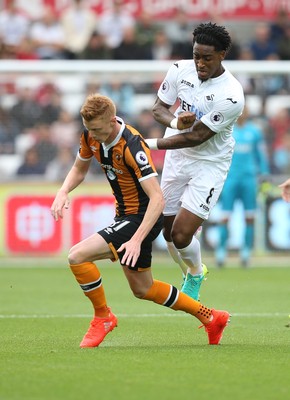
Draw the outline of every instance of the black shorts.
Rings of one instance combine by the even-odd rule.
[[[97,232],[105,239],[105,240],[109,245],[115,256],[112,261],[121,260],[125,252],[125,251],[117,253],[117,249],[124,243],[130,240],[140,225],[143,219],[143,215],[128,215],[123,217],[116,217],[114,222],[109,226]],[[151,267],[152,253],[152,242],[157,238],[163,227],[163,215],[161,215],[158,220],[142,243],[139,257],[134,267],[129,267],[130,269],[135,270]]]

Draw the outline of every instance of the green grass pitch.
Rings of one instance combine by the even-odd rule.
[[[30,263],[26,260],[23,266],[18,263],[1,263],[0,274],[0,400],[76,400],[80,399],[119,400],[157,400],[186,399],[211,400],[285,400],[290,398],[290,268],[275,267],[274,263],[256,268],[244,269],[233,267],[218,270],[208,265],[210,272],[208,279],[202,286],[201,300],[207,306],[230,311],[232,315],[231,322],[226,329],[221,346],[208,346],[204,329],[198,329],[199,321],[192,317],[133,297],[118,263],[99,262],[108,302],[119,319],[118,327],[108,336],[98,349],[79,349],[79,343],[88,327],[92,314],[91,305],[81,292],[70,271],[65,267],[66,261],[40,260]],[[180,271],[166,256],[154,258],[153,271],[155,278],[168,281],[179,287],[181,279]]]

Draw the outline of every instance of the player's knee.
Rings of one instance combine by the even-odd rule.
[[[145,288],[139,287],[133,287],[135,288],[131,288],[132,292],[134,296],[135,297],[139,299],[143,299],[146,294],[146,290],[143,289]]]
[[[187,233],[180,230],[177,230],[173,229],[171,233],[172,239],[175,246],[176,247],[181,249],[189,245],[192,239],[192,235],[188,234]]]
[[[78,251],[73,247],[69,250],[68,257],[68,261],[70,265],[77,264],[79,264],[85,261],[82,256],[80,252]]]

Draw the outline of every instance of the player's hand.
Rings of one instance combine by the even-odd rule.
[[[290,178],[286,180],[286,181],[279,185],[279,186],[282,190],[282,195],[281,195],[284,201],[285,200],[286,202],[290,202]]]
[[[178,121],[177,126],[179,130],[182,130],[190,128],[194,123],[196,119],[196,115],[194,113],[190,112],[183,112],[178,115]]]
[[[51,214],[56,221],[58,221],[59,218],[63,218],[63,210],[64,208],[67,209],[69,208],[70,201],[68,196],[65,192],[59,191],[56,196],[51,207]]]
[[[135,239],[132,239],[127,242],[123,243],[117,251],[118,252],[125,251],[121,261],[121,264],[129,266],[134,267],[138,259],[140,254],[141,246],[139,242],[134,240]]]

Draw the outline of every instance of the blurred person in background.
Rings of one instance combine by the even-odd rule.
[[[109,81],[111,82],[103,83],[100,87],[100,92],[104,95],[112,99],[119,111],[119,115],[123,118],[130,118],[134,116],[132,114],[134,110],[134,102],[135,90],[133,86],[130,82],[123,82],[116,76]]]
[[[164,23],[163,27],[166,34],[172,44],[171,59],[190,59],[192,56],[192,22],[188,15],[187,11],[182,7],[177,7],[172,18]]]
[[[73,152],[71,147],[59,146],[56,157],[51,161],[47,165],[45,173],[45,179],[54,182],[62,182],[67,175],[74,161],[75,156],[75,152]]]
[[[105,37],[106,44],[109,48],[114,49],[119,46],[123,39],[124,32],[125,28],[134,27],[136,23],[134,18],[127,12],[126,8],[126,4],[121,0],[113,0],[110,8],[107,8],[99,18],[96,26],[96,30]]]
[[[91,36],[88,42],[88,43],[84,49],[79,55],[79,59],[92,60],[105,60],[112,59],[112,54],[113,50],[106,44],[105,36],[101,34],[96,30],[91,34]]]
[[[11,108],[9,112],[11,117],[17,125],[19,130],[23,133],[28,129],[33,127],[39,120],[42,114],[42,109],[39,103],[36,99],[36,89],[31,83],[27,82],[16,84],[16,102]]]
[[[88,4],[86,0],[73,0],[71,5],[66,8],[62,14],[60,18],[60,22],[62,26],[64,33],[64,43],[65,49],[67,53],[67,58],[74,59],[81,58],[81,55],[85,49],[88,45],[90,39],[96,27],[97,23],[97,19],[96,15],[87,4]]]
[[[275,170],[279,172],[279,174],[290,174],[290,129],[285,135],[282,140],[281,146],[275,150],[274,154],[273,155],[273,165],[275,166]]]
[[[209,345],[219,344],[230,317],[229,312],[210,309],[181,292],[171,284],[154,279],[151,271],[152,243],[162,230],[164,199],[157,178],[157,173],[151,158],[150,151],[141,134],[116,115],[116,107],[110,98],[97,93],[87,97],[81,109],[81,113],[84,129],[81,136],[79,152],[72,167],[58,191],[51,207],[51,214],[56,221],[63,216],[64,210],[69,207],[69,194],[84,181],[93,158],[99,162],[116,199],[116,215],[111,225],[95,233],[73,246],[69,252],[68,259],[70,268],[83,293],[91,303],[94,315],[89,327],[80,344],[81,349],[98,347],[109,333],[117,326],[118,320],[108,305],[99,268],[96,263],[100,260],[120,261],[121,266],[131,290],[135,297],[176,310],[183,311],[197,318],[202,324],[207,332]]]
[[[34,146],[28,149],[27,149],[24,155],[24,159],[20,166],[18,168],[16,172],[16,177],[19,176],[30,176],[35,175],[39,176],[39,175],[43,176],[46,168],[44,164],[39,156],[39,154],[35,147]]]
[[[243,88],[245,95],[255,93],[255,80],[252,75],[246,72],[240,72],[235,75],[241,84]],[[248,46],[242,46],[240,49],[239,56],[238,60],[243,61],[250,61],[254,60],[254,57],[250,47]]]
[[[78,120],[66,109],[61,109],[59,114],[59,118],[50,125],[51,137],[53,142],[57,144],[59,148],[63,146],[72,149],[78,148],[79,142],[78,138],[78,134],[80,129],[80,124]]]
[[[15,152],[15,141],[16,137],[20,134],[20,130],[18,126],[12,118],[7,110],[0,106],[0,155],[5,154],[14,154]]]
[[[29,37],[25,37],[21,42],[16,51],[16,59],[23,60],[37,60],[40,58],[39,57],[34,47],[33,41]]]
[[[43,9],[43,15],[41,19],[34,22],[31,26],[29,32],[29,36],[31,39],[37,55],[38,55],[39,59],[45,60],[62,59],[66,59],[65,46],[65,36],[63,28],[58,18],[53,10],[49,5]]]
[[[284,34],[277,42],[277,51],[278,55],[281,60],[290,60],[290,22],[287,23],[289,24],[285,26],[284,30]]]
[[[193,59],[177,61],[171,66],[159,88],[157,98],[153,107],[153,114],[157,122],[167,127],[163,138],[146,140],[151,149],[167,149],[161,181],[161,186],[165,197],[164,224],[163,233],[169,253],[182,270],[185,279],[181,291],[198,300],[201,284],[207,272],[206,266],[202,263],[200,243],[196,236],[203,222],[207,220],[221,193],[231,162],[234,146],[234,140],[232,136],[233,125],[242,112],[244,105],[244,96],[242,86],[222,64],[231,45],[231,38],[225,27],[211,23],[197,25],[193,33]],[[178,107],[173,108],[178,99]]]
[[[30,24],[30,20],[17,9],[16,2],[15,0],[7,0],[5,9],[0,10],[0,43],[3,47],[2,51],[7,54],[11,54],[9,58],[16,58],[16,55],[22,43],[27,36]]]
[[[270,159],[272,168],[274,174],[278,174],[282,172],[279,168],[279,164],[277,164],[277,157],[279,153],[284,146],[285,141],[285,137],[290,130],[290,111],[286,107],[282,107],[277,110],[269,119],[269,126],[271,130],[271,135],[269,138]]]
[[[117,47],[113,49],[113,60],[132,60],[151,59],[152,57],[151,53],[148,53],[146,48],[139,45],[136,38],[136,34],[135,27],[125,27],[123,33],[123,37],[121,43]]]
[[[173,45],[171,41],[169,39],[165,31],[161,28],[155,34],[154,39],[152,45],[152,56],[153,60],[170,60],[172,57]]]
[[[45,167],[56,157],[58,150],[57,144],[53,140],[51,133],[50,125],[42,123],[39,123],[34,126],[33,133],[35,141],[34,148],[38,155],[38,157],[41,162]]]
[[[277,11],[276,15],[274,19],[270,24],[270,38],[277,44],[279,43],[281,39],[285,36],[285,28],[286,30],[288,25],[289,27],[289,16],[287,11],[286,8],[280,7]]]
[[[278,58],[277,51],[277,46],[275,42],[271,38],[271,34],[270,25],[266,22],[258,22],[255,27],[254,35],[253,39],[249,41],[249,46],[253,54],[254,60],[261,60],[276,59]]]
[[[144,54],[144,59],[152,59],[152,46],[156,32],[160,29],[160,23],[156,22],[152,15],[144,10],[142,10],[136,21],[136,27],[135,25],[136,33],[136,40],[138,44],[141,49],[141,53]]]
[[[54,83],[50,82],[44,82],[40,84],[36,90],[35,97],[37,101],[41,108],[41,115],[38,122],[45,124],[51,124],[58,120],[62,107],[62,94],[60,90]]]
[[[233,137],[235,140],[235,148],[230,169],[221,194],[220,202],[222,213],[221,221],[219,227],[219,240],[217,245],[215,254],[217,266],[222,267],[225,265],[228,253],[227,248],[229,232],[229,224],[236,202],[241,201],[243,208],[245,227],[243,237],[243,241],[240,250],[240,255],[241,265],[245,267],[249,265],[254,245],[254,228],[255,218],[257,211],[257,196],[259,188],[259,184],[266,180],[269,174],[268,156],[263,134],[258,125],[257,125],[250,120],[247,107],[245,107],[243,113],[239,118],[233,129]]]

